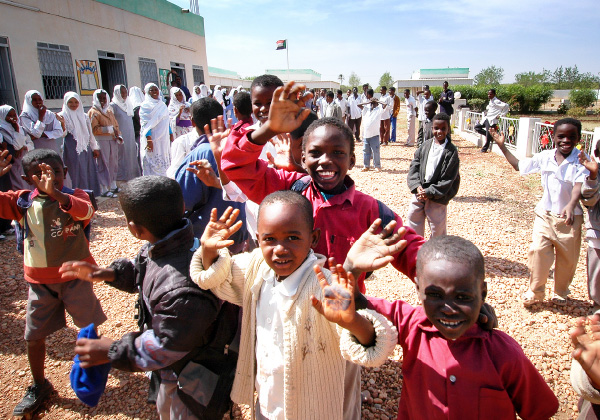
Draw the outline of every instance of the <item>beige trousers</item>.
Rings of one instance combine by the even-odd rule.
[[[581,242],[581,228],[583,221],[583,215],[575,216],[573,225],[567,226],[564,219],[547,212],[540,212],[536,211],[533,229],[532,242],[529,250],[528,259],[530,274],[530,288],[538,299],[543,299],[545,294],[545,287],[551,266],[555,261],[554,284],[554,290],[556,294],[565,297],[569,292],[569,286],[574,276],[579,257]]]

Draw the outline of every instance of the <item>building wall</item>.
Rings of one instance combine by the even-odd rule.
[[[0,36],[8,36],[17,88],[18,101],[22,102],[25,92],[31,89],[43,90],[37,50],[37,41],[69,46],[75,75],[75,60],[93,60],[99,64],[98,50],[124,54],[128,86],[141,85],[138,57],[155,59],[158,68],[170,69],[171,61],[185,64],[186,78],[184,84],[191,88],[193,84],[192,65],[203,66],[205,81],[208,77],[205,40],[204,36],[171,26],[128,11],[92,0],[16,0],[22,4],[38,8],[39,12],[0,3],[0,14],[2,18]],[[151,3],[162,7],[154,8],[161,13],[172,13],[174,18],[179,8],[163,0],[142,0],[147,5]],[[202,17],[190,14],[182,14],[181,18],[201,24],[204,33]],[[61,108],[62,100],[47,100],[48,108]],[[91,106],[91,95],[82,98],[86,106]],[[120,0],[113,0],[112,3],[119,4]]]

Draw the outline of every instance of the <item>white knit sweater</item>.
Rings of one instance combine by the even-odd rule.
[[[397,343],[397,330],[386,318],[374,311],[368,310],[358,312],[373,323],[376,331],[376,342],[374,346],[366,348],[355,341],[347,331],[337,328],[313,308],[310,300],[311,294],[321,299],[321,290],[313,270],[310,266],[303,274],[303,279],[296,294],[285,309],[283,316],[284,328],[284,411],[286,419],[314,419],[341,420],[343,411],[345,359],[366,366],[377,366],[385,362]],[[270,270],[259,249],[249,253],[231,256],[226,249],[219,251],[219,258],[205,271],[202,265],[202,250],[198,248],[191,262],[190,273],[193,280],[203,289],[209,289],[220,298],[241,306],[243,310],[240,349],[235,379],[231,395],[233,401],[254,407],[256,315],[256,307],[263,280],[262,274]],[[326,258],[317,254],[318,264],[322,265]],[[330,282],[330,272],[324,269],[325,276]]]

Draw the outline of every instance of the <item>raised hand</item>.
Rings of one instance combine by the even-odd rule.
[[[589,179],[595,179],[597,178],[599,166],[597,161],[594,158],[590,159],[587,154],[583,151],[580,151],[578,156],[579,160],[579,161],[590,173]]]
[[[9,153],[8,150],[5,150],[0,153],[0,176],[4,176],[6,174],[11,170],[12,166],[12,164],[10,164],[12,157]]]
[[[355,309],[354,298],[355,279],[351,272],[347,273],[340,264],[336,265],[334,260],[330,258],[331,280],[331,284],[328,283],[325,275],[320,266],[315,265],[314,269],[322,291],[322,300],[317,299],[315,296],[311,296],[312,306],[320,313],[331,322],[343,325],[351,324],[355,319],[357,314]]]
[[[355,276],[360,272],[364,272],[373,271],[383,267],[394,260],[394,255],[406,247],[407,241],[402,239],[406,232],[406,228],[401,228],[395,233],[393,232],[396,226],[396,222],[394,219],[378,233],[376,233],[382,222],[378,217],[373,223],[352,246],[347,255],[344,265],[347,271],[352,271]]]
[[[270,106],[268,123],[269,129],[277,133],[290,133],[301,125],[302,121],[307,118],[310,113],[310,109],[305,108],[305,102],[313,96],[310,92],[299,98],[298,97],[305,88],[305,85],[295,85],[295,82],[291,81],[282,87],[278,87],[274,92],[272,101]]]
[[[503,134],[498,133],[497,129],[490,127],[488,131],[492,136],[492,137],[498,146],[500,147],[505,145],[505,135]]]
[[[110,269],[103,269],[95,265],[82,261],[69,261],[63,263],[59,270],[62,280],[68,280],[79,279],[92,282],[109,281],[113,281],[115,277],[114,270]]]
[[[216,161],[219,163],[220,161],[222,152],[226,144],[227,139],[231,129],[225,129],[224,121],[222,116],[218,116],[217,118],[211,120],[211,125],[209,128],[208,124],[204,126],[204,132],[207,133],[210,146]]]
[[[294,161],[292,150],[292,140],[290,134],[284,133],[277,135],[275,140],[273,141],[276,151],[276,155],[274,156],[269,152],[267,152],[267,158],[270,164],[277,169],[283,169],[289,171],[298,171],[300,168],[297,162]]]
[[[55,184],[54,186],[55,176],[54,171],[50,165],[44,163],[40,163],[39,166],[41,173],[40,175],[32,175],[31,179],[36,188],[41,192],[52,196],[55,191]]]
[[[572,357],[579,362],[582,367],[587,374],[594,387],[600,390],[600,315],[594,315],[586,319],[587,318],[581,318],[576,321],[576,327],[570,331],[571,340],[575,349],[572,353]],[[585,328],[588,323],[592,335],[588,335]]]
[[[229,240],[227,239],[242,227],[242,221],[235,222],[239,214],[239,210],[228,207],[220,218],[217,218],[217,209],[213,208],[211,211],[210,219],[201,238],[201,243],[204,250],[209,251],[215,251],[219,249],[227,247],[233,244],[234,240]]]
[[[203,159],[204,160],[194,161],[189,163],[190,167],[186,168],[186,170],[195,174],[206,186],[221,189],[221,184],[219,179],[212,168],[210,164],[207,160]]]

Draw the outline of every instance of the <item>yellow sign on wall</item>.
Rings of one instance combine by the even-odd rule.
[[[88,96],[92,95],[99,85],[98,68],[96,61],[86,60],[76,60],[76,66],[79,86],[80,88],[80,94],[83,96]]]

